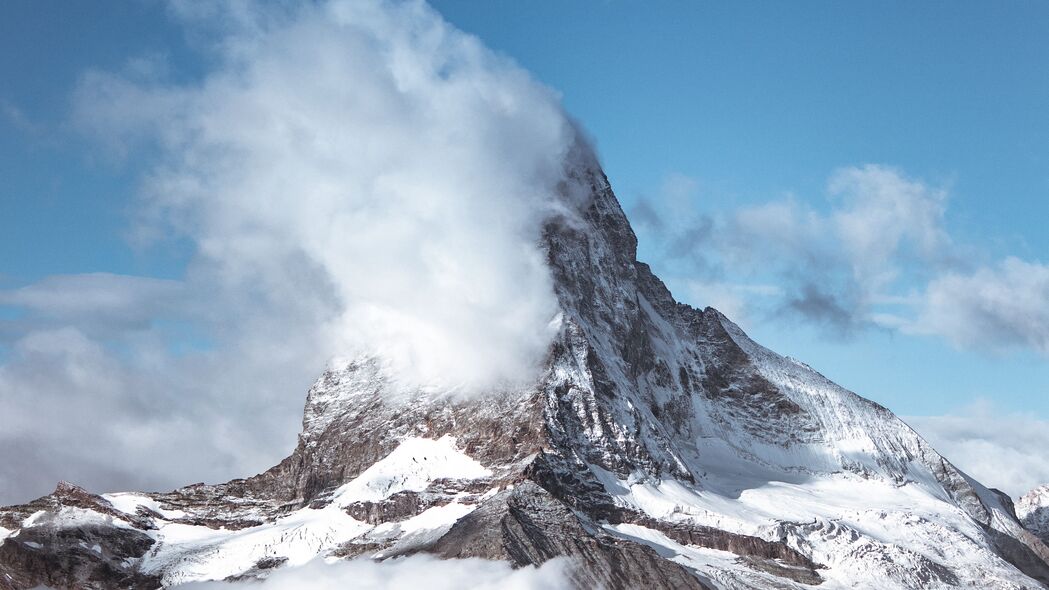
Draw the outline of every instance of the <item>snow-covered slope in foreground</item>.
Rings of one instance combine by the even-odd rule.
[[[549,221],[542,238],[560,307],[558,334],[534,385],[465,398],[446,392],[405,387],[379,358],[360,358],[324,373],[308,393],[300,442],[291,456],[264,474],[219,485],[194,485],[167,493],[95,495],[63,483],[51,496],[0,511],[0,588],[61,587],[92,588],[148,588],[197,581],[264,577],[314,559],[389,558],[426,552],[441,558],[485,558],[521,567],[567,558],[566,584],[581,588],[1001,588],[1043,588],[1049,580],[1048,548],[1019,522],[1008,498],[975,482],[948,462],[891,412],[832,383],[808,366],[763,349],[715,309],[698,310],[679,303],[636,256],[636,239],[602,173],[591,162],[573,169],[570,179],[592,195],[580,210]]]

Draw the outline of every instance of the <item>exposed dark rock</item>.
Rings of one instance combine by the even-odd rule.
[[[23,589],[42,585],[54,588],[111,589],[119,588],[136,589],[157,588],[160,583],[159,577],[141,574],[128,568],[125,560],[142,557],[155,542],[148,535],[130,528],[116,528],[111,526],[82,524],[73,529],[46,522],[22,528],[16,537],[5,539],[0,546],[0,588]]]
[[[382,501],[376,502],[355,502],[346,507],[346,512],[355,519],[372,524],[401,521],[416,515],[430,507],[447,503],[448,499],[439,500],[431,498],[424,498],[417,492],[399,492]]]
[[[1027,533],[1019,539],[987,527],[986,531],[994,543],[1000,556],[1025,574],[1049,587],[1049,548],[1032,534]]]
[[[666,560],[648,547],[601,533],[595,525],[582,520],[540,486],[530,482],[524,482],[513,489],[490,498],[469,515],[457,522],[447,534],[428,550],[447,558],[470,557],[505,560],[519,566],[543,563],[554,558],[570,559],[572,580],[579,589],[604,587],[610,590],[649,588],[654,590],[691,589],[708,589],[688,569]]]

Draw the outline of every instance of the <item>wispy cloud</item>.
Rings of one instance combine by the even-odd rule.
[[[31,136],[35,136],[39,134],[39,127],[19,108],[10,102],[4,101],[0,101],[0,112],[9,124],[19,131]]]
[[[111,329],[125,329],[133,325],[147,326],[151,321],[180,313],[179,307],[186,305],[184,283],[180,281],[100,273],[50,276],[32,284],[9,290],[0,290],[0,306],[13,306],[29,313],[35,321],[52,323],[58,325],[71,322],[90,325],[100,331]]]
[[[768,318],[792,318],[822,327],[830,334],[846,336],[871,327],[941,337],[958,346],[992,349],[1027,348],[1049,355],[1049,316],[1043,303],[1049,300],[1049,264],[1012,258],[986,264],[987,255],[970,245],[958,243],[947,230],[948,190],[911,177],[896,169],[875,164],[839,169],[830,175],[824,202],[815,204],[790,196],[732,210],[702,211],[688,205],[697,199],[681,197],[681,187],[697,187],[675,176],[672,189],[664,188],[655,199],[641,200],[630,213],[637,220],[642,239],[653,244],[658,266],[679,282],[704,285],[696,295],[715,294],[714,300],[695,300],[704,305],[718,300],[717,294],[733,293],[732,298],[721,298],[731,311]],[[779,284],[779,291],[749,291],[739,288],[754,284]]]

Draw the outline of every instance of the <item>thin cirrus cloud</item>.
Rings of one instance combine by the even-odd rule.
[[[727,211],[699,212],[693,204],[697,185],[673,176],[656,199],[641,199],[632,212],[643,238],[649,241],[655,257],[671,278],[685,285],[693,297],[713,296],[715,301],[743,316],[789,317],[820,326],[830,334],[849,335],[869,327],[943,338],[956,346],[988,350],[1027,349],[1049,354],[1049,264],[1009,257],[999,261],[987,261],[988,255],[951,237],[944,222],[950,193],[888,166],[866,165],[836,170],[827,181],[827,202],[820,208],[792,196]]]
[[[48,493],[58,480],[71,480],[94,490],[163,489],[198,481],[222,481],[263,471],[294,448],[305,390],[329,359],[365,352],[382,356],[411,383],[438,384],[464,392],[531,379],[554,333],[557,303],[539,243],[541,225],[553,216],[571,216],[580,196],[565,175],[566,162],[583,147],[577,131],[562,111],[558,96],[513,63],[447,23],[424,2],[336,1],[298,5],[259,3],[171,3],[171,11],[207,55],[208,71],[188,82],[171,82],[163,65],[134,57],[122,72],[85,71],[73,96],[72,124],[122,163],[143,170],[131,235],[146,248],[191,243],[194,251],[183,276],[174,281],[100,273],[49,277],[0,295],[0,505]]]
[[[137,325],[144,327],[157,318],[179,313],[179,308],[185,305],[184,283],[174,280],[118,275],[110,273],[87,273],[76,275],[58,275],[45,278],[35,283],[14,289],[0,290],[0,306],[8,306],[20,309],[37,321],[50,322],[59,325],[72,321],[89,320],[92,327],[99,332],[124,329]]]

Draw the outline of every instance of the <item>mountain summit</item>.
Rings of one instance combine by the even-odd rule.
[[[580,588],[864,588],[897,589],[963,587],[1034,590],[1049,585],[1049,548],[1019,522],[1008,497],[967,477],[890,411],[834,384],[807,365],[763,349],[720,312],[679,304],[647,265],[636,260],[636,238],[602,171],[593,163],[573,169],[571,179],[588,193],[577,214],[549,219],[541,237],[560,307],[554,339],[535,384],[469,396],[403,384],[381,358],[362,357],[326,371],[308,391],[299,444],[289,457],[263,474],[218,485],[195,484],[167,493],[92,493],[63,482],[52,494],[21,506],[0,509],[0,588],[153,588],[193,581],[256,578],[318,557],[386,559],[423,552],[443,558],[483,557],[525,566],[567,557],[568,584]]]

